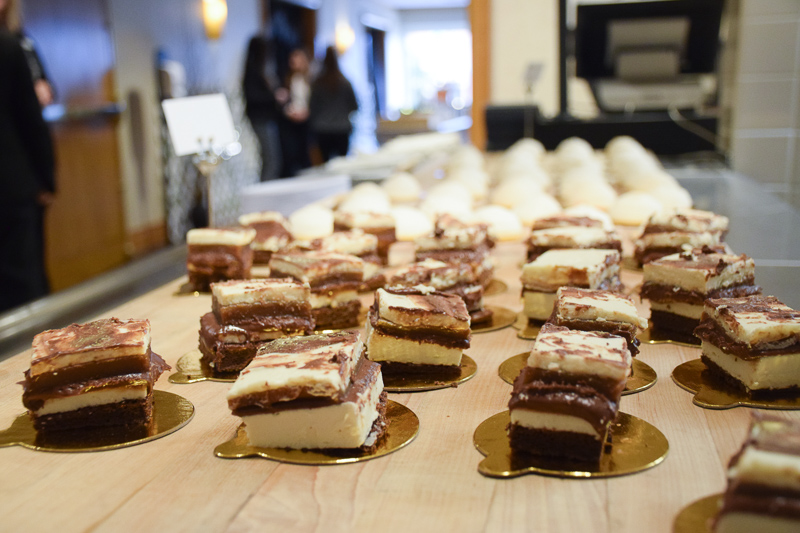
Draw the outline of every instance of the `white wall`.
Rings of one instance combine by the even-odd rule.
[[[731,109],[731,159],[734,169],[748,175],[764,184],[767,189],[780,194],[792,193],[796,205],[800,205],[800,3],[796,0],[742,0],[739,6],[737,45]]]
[[[162,223],[165,219],[163,178],[161,169],[160,116],[156,76],[156,51],[162,48],[171,59],[179,60],[187,68],[187,85],[195,91],[225,90],[239,86],[248,39],[260,28],[261,13],[260,0],[232,0],[228,2],[228,20],[222,37],[216,42],[206,40],[202,24],[200,0],[109,0],[108,6],[116,53],[115,88],[118,101],[129,102],[132,94],[137,94],[141,105],[141,121],[134,120],[130,109],[123,114],[118,127],[126,229],[129,233]],[[135,124],[142,124],[141,132]]]
[[[544,64],[543,73],[535,88],[533,97],[544,113],[555,115],[558,111],[558,0],[492,0],[491,5],[491,52],[490,57],[491,81],[490,104],[518,104],[526,101],[523,75],[529,62],[540,62]]]

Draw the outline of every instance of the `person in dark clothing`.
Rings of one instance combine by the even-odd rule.
[[[289,68],[284,85],[288,92],[289,98],[284,110],[284,115],[280,123],[281,144],[283,159],[283,167],[282,176],[287,177],[295,176],[300,171],[311,166],[309,151],[308,108],[310,94],[309,71],[309,57],[303,49],[297,48],[290,53],[288,63]]]
[[[327,48],[321,73],[312,85],[309,107],[309,120],[310,128],[315,137],[324,160],[327,161],[334,157],[347,155],[349,148],[349,141],[352,131],[351,114],[359,108],[351,83],[344,77],[340,69],[336,52],[332,46]]]
[[[256,36],[250,40],[247,53],[243,79],[243,90],[246,107],[246,113],[260,144],[262,160],[261,181],[271,180],[279,177],[281,166],[281,152],[278,125],[278,118],[281,111],[281,106],[287,101],[287,94],[285,89],[274,89],[266,74],[266,68],[269,57],[270,47],[269,42],[264,37]]]
[[[25,54],[34,84],[37,97],[42,107],[48,106],[54,102],[55,96],[53,88],[48,78],[41,60],[32,40],[22,30],[20,18],[20,4],[18,0],[0,0],[0,28],[9,31],[17,40]]]
[[[16,37],[5,30],[0,30],[0,115],[0,208],[0,277],[5,286],[0,292],[0,313],[47,294],[48,288],[44,262],[42,223],[43,210],[52,200],[55,189],[53,144],[46,124],[43,119],[26,56]]]

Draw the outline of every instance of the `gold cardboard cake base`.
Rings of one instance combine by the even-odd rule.
[[[720,493],[700,499],[683,508],[676,517],[673,524],[673,533],[711,533],[711,518],[717,513],[723,494]]]
[[[493,313],[490,320],[483,322],[472,327],[471,331],[473,334],[490,332],[505,328],[512,325],[517,319],[517,313],[507,308],[493,305],[488,305],[484,308],[492,310]]]
[[[220,373],[216,372],[202,360],[202,354],[197,348],[181,356],[176,365],[176,372],[169,376],[169,382],[177,384],[186,384],[204,381],[212,381],[232,383],[236,380],[239,372],[228,372]]]
[[[650,326],[639,334],[637,336],[641,343],[654,344],[672,344],[676,345],[696,348],[700,348],[700,340],[696,338],[679,334],[675,332],[668,332],[659,330],[653,327],[652,322]]]
[[[627,382],[626,387],[622,394],[627,395],[637,393],[645,390],[653,386],[657,380],[657,375],[654,369],[639,359],[633,359],[632,364],[632,373]],[[511,357],[503,362],[498,369],[498,373],[499,377],[509,384],[513,384],[518,375],[527,364],[529,352],[524,352]]]
[[[414,374],[394,375],[384,372],[382,373],[384,384],[384,389],[388,392],[396,393],[411,392],[418,392],[442,389],[450,387],[454,387],[471,379],[477,371],[477,364],[472,358],[463,353],[460,368],[460,374],[451,378],[442,379],[432,378],[424,374]]]
[[[47,442],[39,438],[28,413],[18,416],[9,428],[0,432],[0,447],[19,445],[34,450],[52,452],[92,452],[109,450],[127,447],[144,443],[169,435],[186,425],[194,416],[194,406],[190,401],[178,395],[156,389],[154,393],[153,421],[150,428],[144,428],[139,432],[122,435],[113,433],[113,428],[104,428],[82,432],[78,440],[72,436],[68,440],[53,440],[52,436]]]
[[[537,322],[531,322],[529,318],[524,313],[520,312],[512,326],[514,328],[518,330],[517,337],[526,340],[535,340],[544,322],[545,321]]]
[[[509,286],[503,281],[496,278],[492,278],[484,290],[484,296],[492,296],[502,294],[506,292]]]
[[[478,466],[478,471],[487,477],[511,478],[529,474],[536,474],[566,478],[600,478],[627,475],[643,471],[658,465],[665,459],[669,449],[669,444],[662,432],[649,423],[635,416],[620,412],[610,428],[608,441],[598,464],[591,464],[567,460],[560,460],[544,458],[528,455],[512,454],[506,429],[511,418],[508,410],[488,418],[474,432],[473,441],[478,451],[486,456]]]
[[[672,373],[672,379],[680,387],[694,394],[693,403],[700,407],[710,409],[727,409],[741,406],[757,408],[795,410],[800,408],[800,392],[772,397],[758,398],[753,398],[743,390],[737,389],[708,375],[705,364],[699,358],[677,366]]]
[[[260,456],[264,458],[286,463],[317,466],[354,463],[377,458],[398,450],[409,444],[417,436],[419,429],[419,420],[415,413],[405,406],[388,399],[386,416],[387,420],[387,426],[382,441],[374,451],[365,453],[357,450],[338,450],[326,451],[300,450],[280,448],[258,448],[250,446],[244,428],[244,424],[240,425],[233,439],[217,446],[214,453],[218,457],[232,459]]]

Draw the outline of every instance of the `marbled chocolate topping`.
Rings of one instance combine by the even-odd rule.
[[[534,220],[532,230],[549,229],[559,227],[569,227],[573,226],[592,227],[602,227],[602,221],[587,217],[571,216],[561,215]]]
[[[345,391],[336,398],[313,396],[306,387],[286,387],[274,389],[268,389],[260,392],[229,398],[227,403],[235,416],[244,416],[262,413],[275,413],[283,410],[315,408],[349,402],[357,402],[364,391],[372,387],[380,374],[381,368],[379,364],[362,357],[354,370],[350,384]]]
[[[458,295],[437,291],[425,291],[415,288],[396,287],[384,290],[391,294],[406,296],[409,302],[409,306],[400,308],[403,312],[412,313],[423,315],[430,314],[443,314],[455,317],[458,321],[469,321],[469,314],[465,310],[464,302]]]
[[[711,298],[707,300],[707,304],[715,308],[719,317],[735,317],[735,315],[743,313],[757,313],[763,316],[764,323],[773,322],[777,323],[796,322],[800,319],[800,312],[792,309],[782,302],[773,296],[747,296],[749,297],[715,299]]]
[[[48,330],[39,334],[34,337],[33,345],[32,362],[40,362],[56,358],[62,355],[103,350],[111,350],[124,347],[141,347],[143,353],[150,347],[145,345],[150,329],[149,320],[121,320],[117,318],[107,318],[83,324],[74,324],[58,330]]]

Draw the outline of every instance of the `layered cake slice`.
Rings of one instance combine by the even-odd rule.
[[[557,292],[553,313],[549,320],[550,323],[576,330],[605,332],[624,337],[633,358],[638,354],[639,341],[636,334],[648,326],[647,320],[639,315],[634,303],[627,297],[610,291],[583,289],[572,287],[560,287]]]
[[[421,286],[407,289],[378,289],[375,294],[375,300],[369,311],[366,329],[368,358],[382,364],[384,372],[398,375],[407,374],[425,374],[434,377],[459,375],[462,352],[470,346],[470,318],[463,300],[458,295],[436,292],[430,287]]]
[[[721,507],[713,522],[713,532],[718,533],[788,533],[800,531],[800,422],[756,413],[747,438],[741,449],[731,460],[727,471],[728,485]]]
[[[395,221],[392,215],[384,213],[358,212],[353,213],[349,212],[341,212],[337,211],[334,215],[334,231],[347,231],[357,229],[376,236],[378,240],[377,252],[384,265],[388,263],[388,256],[390,247],[396,240]]]
[[[656,329],[691,337],[693,330],[698,324],[703,311],[705,299],[746,296],[760,293],[761,289],[754,282],[754,261],[745,255],[719,253],[707,248],[689,250],[660,258],[644,265],[644,282],[641,289],[641,298],[649,300],[653,325]]]
[[[377,446],[386,426],[386,400],[380,366],[363,357],[363,344],[359,332],[338,332],[324,335],[284,338],[262,346],[253,360],[240,374],[227,395],[228,404],[233,414],[242,418],[250,444],[256,447],[306,449],[360,449],[366,451]]]
[[[693,333],[701,340],[702,360],[712,375],[750,393],[797,392],[800,387],[800,312],[793,310],[773,296],[756,296],[735,298],[711,298],[706,301],[700,324]]]
[[[578,331],[545,323],[537,337],[527,364],[515,381],[509,406],[510,412],[509,437],[512,450],[542,456],[597,462],[602,454],[609,427],[616,417],[621,395],[631,370],[631,356],[624,339],[607,333]]]
[[[212,311],[202,316],[200,322],[199,348],[203,359],[216,372],[239,372],[253,359],[260,345],[280,337],[313,333],[315,324],[311,309],[309,285],[290,279],[259,279],[255,280],[236,280],[211,284]]]
[[[352,255],[318,251],[310,251],[303,253],[278,253],[273,255],[270,261],[271,276],[275,278],[292,278],[310,286],[312,314],[317,328],[344,328],[357,326],[361,304],[358,298],[358,291],[363,281],[364,273],[364,262],[359,258]]]
[[[704,246],[713,247],[722,252],[726,251],[723,241],[728,229],[729,222],[727,218],[712,212],[693,209],[681,209],[674,211],[668,211],[655,214],[649,219],[636,243],[634,256],[640,266],[665,256],[680,252],[686,248],[700,248]]]
[[[563,226],[536,230],[532,231],[527,242],[528,248],[527,252],[528,262],[532,261],[541,254],[552,249],[614,249],[622,253],[622,244],[619,236],[600,227],[576,226]]]
[[[150,325],[148,320],[121,320],[112,317],[84,324],[74,324],[62,329],[45,331],[34,337],[30,369],[25,372],[23,403],[29,411],[34,426],[40,433],[69,432],[109,427],[113,431],[127,431],[147,427],[152,420],[153,402],[153,386],[160,374],[170,368],[150,347]]]
[[[470,265],[447,263],[431,259],[427,259],[396,270],[387,284],[388,288],[402,287],[409,288],[421,285],[427,286],[444,293],[454,294],[462,298],[470,315],[471,323],[473,325],[485,322],[492,318],[492,310],[484,307],[483,297],[484,291],[483,287],[477,280],[474,272]]]
[[[353,231],[335,232],[329,236],[319,239],[315,245],[319,250],[330,252],[353,255],[361,258],[364,263],[364,281],[362,289],[373,290],[383,286],[387,280],[381,268],[385,262],[378,253],[379,239],[374,235],[358,229]]]
[[[191,229],[187,234],[187,266],[189,282],[195,291],[208,291],[211,283],[232,279],[246,279],[250,277],[250,273],[253,262],[253,251],[250,247],[256,236],[256,230],[249,228],[216,229],[212,228]]]
[[[253,252],[253,263],[265,265],[269,263],[269,259],[273,253],[286,247],[293,238],[289,230],[289,221],[281,214],[274,211],[247,213],[239,217],[238,221],[241,226],[252,228],[257,232],[255,238],[251,245]]]
[[[622,287],[619,277],[620,261],[620,253],[615,250],[581,249],[558,249],[548,251],[539,256],[533,261],[523,266],[521,278],[524,306],[523,313],[531,320],[546,321],[552,314],[557,292],[560,287],[569,286],[581,288],[619,291]]]
[[[493,276],[494,268],[489,253],[494,244],[488,233],[488,226],[484,224],[468,224],[448,215],[440,215],[436,221],[433,234],[415,239],[416,262],[433,259],[449,263],[470,265],[474,272],[477,280],[486,288]]]

